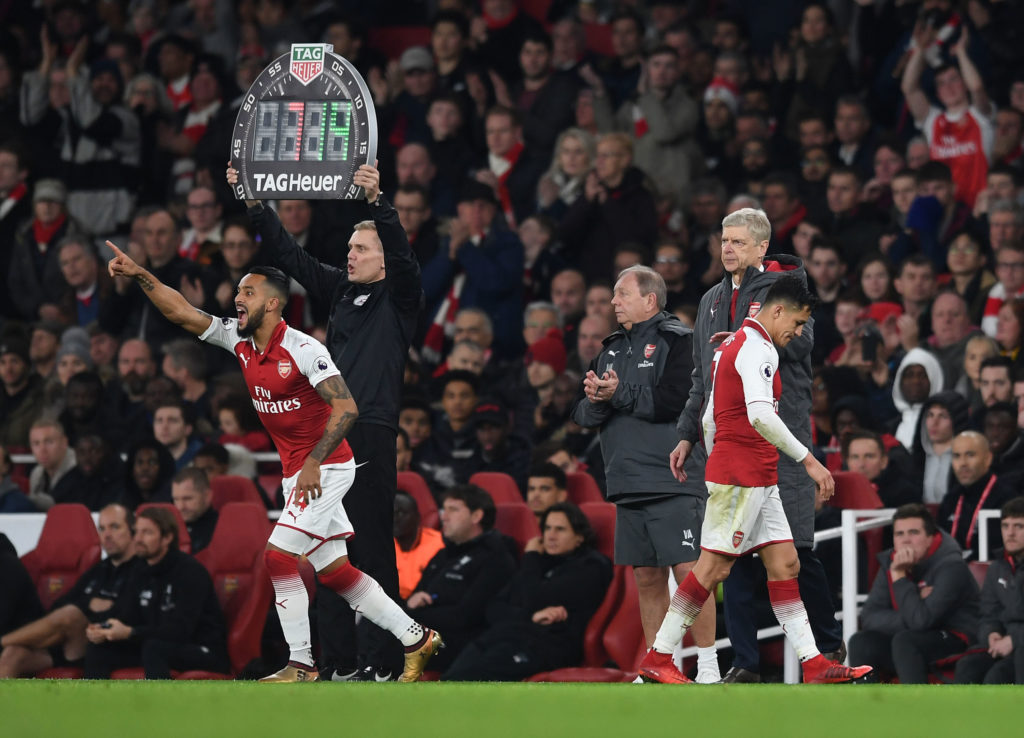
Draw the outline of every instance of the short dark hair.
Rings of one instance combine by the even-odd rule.
[[[646,54],[646,58],[649,59],[659,55],[670,55],[678,59],[678,52],[675,48],[664,43],[661,43],[650,49]]]
[[[520,50],[527,42],[543,45],[550,54],[553,50],[553,43],[550,35],[542,30],[530,30],[523,37],[520,46]]]
[[[931,513],[925,505],[921,503],[908,503],[898,507],[893,516],[893,522],[904,519],[917,518],[921,519],[924,528],[927,535],[934,535],[937,531],[935,520]]]
[[[460,370],[450,370],[443,375],[441,381],[441,386],[442,392],[453,382],[463,382],[470,385],[476,395],[480,395],[480,378],[475,374],[467,370],[458,369]]]
[[[553,479],[555,486],[559,489],[565,490],[567,486],[567,476],[563,470],[551,462],[544,461],[533,465],[529,471],[528,477],[549,478]]]
[[[592,547],[596,545],[597,538],[588,518],[573,502],[561,502],[553,505],[540,515],[540,525],[542,533],[547,519],[552,513],[561,513],[565,514],[573,532],[583,538],[582,547]]]
[[[908,167],[899,170],[893,175],[892,179],[907,177],[912,178],[916,184],[919,180],[919,175],[917,171]]]
[[[448,499],[461,500],[471,512],[482,510],[483,514],[481,525],[484,530],[489,530],[493,528],[496,518],[496,508],[493,498],[482,488],[474,484],[454,485],[441,495],[441,503]]]
[[[1005,503],[1001,509],[1000,519],[1003,520],[1010,518],[1024,518],[1024,496],[1020,496],[1012,499]]]
[[[920,253],[908,255],[900,264],[898,271],[898,276],[902,276],[907,266],[924,267],[929,268],[934,276],[936,271],[934,264],[930,258]]]
[[[1019,187],[1024,179],[1024,174],[1017,168],[1006,164],[1000,163],[989,167],[987,176],[996,175],[1000,175],[1009,176],[1015,186]],[[1003,108],[998,112],[1014,112],[1024,120],[1024,113],[1013,108]]]
[[[146,518],[153,522],[157,527],[162,537],[170,535],[172,540],[170,546],[171,549],[177,548],[179,543],[179,528],[177,519],[171,511],[163,507],[147,507],[137,513],[137,519]]]
[[[830,178],[836,175],[850,175],[854,177],[858,183],[863,183],[863,177],[859,171],[851,166],[843,165],[833,166],[828,176]]]
[[[429,417],[431,413],[431,409],[429,401],[424,397],[419,394],[408,393],[402,396],[400,404],[400,411],[408,409],[413,409],[420,410],[426,413]]]
[[[881,454],[886,453],[884,444],[882,438],[875,432],[862,428],[855,427],[843,435],[841,442],[841,456],[845,460],[849,453],[849,448],[853,441],[860,440],[870,440],[876,443]]]
[[[450,23],[456,27],[464,39],[468,37],[470,32],[469,23],[466,17],[461,12],[454,10],[440,10],[432,17],[430,27],[433,32],[440,23]]]
[[[937,181],[952,183],[953,179],[950,167],[946,164],[940,161],[936,161],[932,160],[927,162],[917,169],[917,178],[919,183]]]
[[[278,295],[281,302],[282,307],[287,303],[290,290],[290,281],[288,276],[282,271],[274,267],[264,266],[254,266],[249,271],[250,274],[264,276],[267,282]]]
[[[429,191],[426,186],[410,182],[399,186],[396,191],[396,193],[419,195],[422,199],[424,204],[429,207],[431,203]]]
[[[811,242],[811,246],[809,251],[812,255],[815,250],[826,250],[831,251],[836,254],[841,262],[845,264],[847,262],[842,245],[838,241],[833,238],[820,236],[814,236]]]
[[[175,398],[161,401],[154,409],[154,418],[156,412],[160,409],[168,407],[178,408],[181,412],[183,420],[185,424],[194,426],[196,421],[196,417],[194,409],[190,404],[186,404],[183,400]],[[165,378],[162,374],[151,379]]]
[[[979,412],[982,425],[984,425],[986,419],[991,415],[1001,413],[1010,417],[1016,422],[1018,411],[1016,405],[1012,403],[1003,401],[1004,402],[997,402],[990,406],[984,408]]]
[[[979,373],[986,368],[999,367],[1005,368],[1009,377],[1013,379],[1013,362],[1009,357],[998,355],[988,357],[981,362],[979,369]]]
[[[809,308],[813,310],[819,301],[809,290],[805,283],[796,276],[785,276],[776,280],[769,289],[763,301],[764,306],[776,303],[783,303],[789,307],[798,309]]]
[[[218,463],[226,466],[230,464],[230,455],[227,449],[221,443],[210,442],[203,445],[195,454],[195,458],[202,457],[209,457],[213,459]]]
[[[118,502],[114,502],[103,506],[100,510],[101,511],[111,508],[117,508],[122,511],[126,524],[130,530],[134,532],[135,526],[135,521],[136,517],[134,511],[132,510],[122,503]]]
[[[768,174],[764,179],[762,183],[763,188],[773,185],[782,186],[786,192],[787,198],[791,200],[799,198],[799,187],[796,178],[789,172],[776,171]]]
[[[181,468],[172,479],[172,484],[178,484],[186,482],[191,482],[198,492],[207,492],[210,488],[210,484],[208,476],[205,470],[192,466]]]

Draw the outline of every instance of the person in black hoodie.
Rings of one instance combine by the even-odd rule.
[[[586,517],[573,503],[559,503],[548,509],[543,518],[543,540],[528,547],[519,570],[487,608],[488,629],[464,649],[452,665],[442,676],[443,681],[517,681],[540,672],[574,665],[581,659],[584,632],[591,617],[601,603],[612,577],[611,562],[593,548],[595,536]]]
[[[950,533],[961,547],[973,557],[977,558],[979,541],[978,530],[979,526],[978,513],[984,509],[998,509],[1017,494],[1013,484],[999,477],[992,469],[993,455],[989,442],[983,435],[974,431],[965,431],[954,438],[952,450],[952,464],[955,480],[951,480],[950,488],[940,505],[936,519],[938,524]],[[995,542],[999,535],[999,521],[991,520],[988,524],[989,541]]]
[[[447,490],[442,503],[442,531],[446,546],[431,558],[405,607],[423,624],[445,633],[445,648],[432,659],[430,667],[444,671],[471,641],[481,633],[486,625],[485,614],[490,601],[514,574],[516,563],[501,534],[493,528],[496,515],[495,504],[488,493],[476,485],[460,485]]]
[[[178,527],[174,515],[166,509],[148,508],[140,513],[136,520],[135,541],[138,553],[148,565],[141,569],[123,598],[117,602],[105,622],[90,624],[85,632],[90,644],[86,650],[84,670],[86,679],[106,678],[114,669],[142,665],[147,679],[171,679],[171,670],[199,670],[230,673],[226,644],[227,628],[212,580],[204,567],[193,558],[178,550]]]
[[[968,428],[968,402],[957,391],[947,390],[933,395],[926,400],[922,408],[912,450],[912,456],[916,473],[922,484],[923,495],[921,501],[927,504],[940,503],[949,489],[952,465],[952,443],[954,436]]]
[[[171,479],[175,473],[175,462],[169,451],[155,439],[147,438],[137,442],[130,448],[125,466],[125,479],[124,494],[121,501],[126,507],[133,510],[141,504],[149,502],[171,502],[170,489]]]
[[[430,437],[417,449],[414,465],[437,496],[446,488],[458,483],[465,483],[470,475],[471,460],[477,449],[477,438],[472,420],[479,393],[479,377],[466,370],[452,370],[444,374],[441,399],[444,415],[433,423]]]
[[[76,464],[70,471],[59,480],[51,492],[56,503],[78,502],[87,506],[90,510],[95,512],[122,499],[124,495],[124,467],[117,453],[112,451],[109,443],[96,432],[81,436],[74,445]]]

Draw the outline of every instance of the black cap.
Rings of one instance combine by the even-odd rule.
[[[13,337],[6,337],[0,343],[0,357],[9,354],[14,354],[20,357],[26,364],[30,364],[29,347],[27,342],[22,339]]]
[[[488,400],[477,405],[474,411],[473,418],[473,422],[477,425],[486,423],[502,427],[507,427],[509,419],[508,414],[504,407],[499,403],[492,400]]]

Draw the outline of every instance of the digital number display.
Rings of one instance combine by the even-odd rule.
[[[301,162],[346,161],[350,158],[349,146],[351,135],[353,105],[351,100],[328,101],[271,100],[258,102],[252,156],[252,161],[271,162]]]

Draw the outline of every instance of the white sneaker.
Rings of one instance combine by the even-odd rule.
[[[639,675],[631,682],[634,684],[645,684],[644,680]]]
[[[721,681],[721,677],[718,669],[699,669],[696,677],[695,682],[699,684],[714,684]]]

